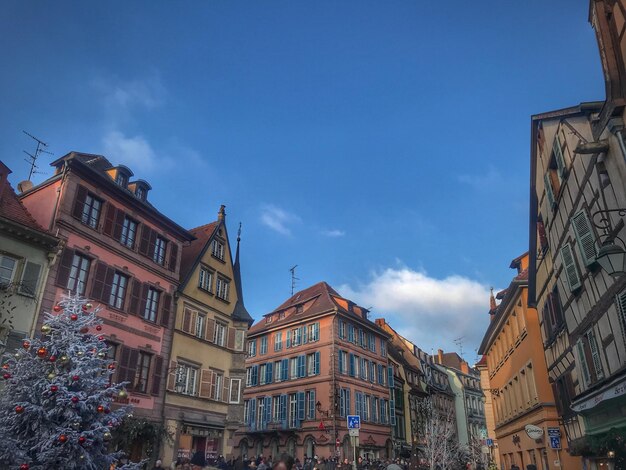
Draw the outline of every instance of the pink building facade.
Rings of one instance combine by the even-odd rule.
[[[149,184],[142,180],[131,181],[133,173],[122,165],[115,167],[103,156],[72,152],[52,163],[56,173],[52,177],[22,194],[21,201],[39,223],[64,241],[64,248],[51,268],[44,294],[38,325],[42,322],[41,312],[49,312],[64,292],[76,292],[92,300],[93,305],[101,308],[100,315],[104,321],[103,335],[110,346],[110,355],[118,362],[113,380],[117,382],[128,381],[128,400],[134,407],[134,414],[159,423],[162,419],[167,359],[170,352],[175,311],[173,296],[179,284],[180,255],[183,244],[195,237],[155,209],[148,201]],[[132,452],[138,458],[145,450],[139,442]]]

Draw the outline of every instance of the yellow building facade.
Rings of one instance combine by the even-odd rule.
[[[163,442],[162,458],[166,464],[178,458],[191,458],[200,452],[210,464],[221,455],[228,458],[232,453],[232,438],[235,431],[243,422],[243,390],[245,383],[245,358],[244,347],[247,331],[252,321],[243,304],[239,263],[239,235],[237,239],[237,251],[233,262],[225,220],[225,211],[222,205],[215,222],[189,230],[197,238],[182,250],[181,281],[176,304],[176,318],[168,373],[164,417],[168,435]]]

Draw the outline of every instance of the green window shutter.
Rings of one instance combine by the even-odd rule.
[[[561,249],[561,256],[563,264],[563,269],[566,276],[570,291],[574,292],[581,287],[581,282],[577,266],[576,265],[571,247],[569,244],[565,244]]]
[[[581,372],[584,383],[586,387],[590,385],[590,373],[586,359],[584,348],[584,345],[582,339],[579,339],[576,345],[578,353],[578,357],[580,368],[579,368]]]
[[[591,224],[585,211],[579,211],[572,219],[572,223],[579,248],[585,264],[586,266],[590,266],[596,262],[596,257],[597,253],[596,248],[596,238],[591,226]]]
[[[557,165],[559,175],[562,179],[566,172],[565,160],[562,152],[560,139],[557,135],[553,142],[553,151]]]
[[[598,380],[602,380],[604,378],[604,374],[598,346],[596,340],[594,329],[590,329],[586,334],[590,349],[595,372]]]
[[[556,203],[554,194],[551,181],[549,175],[549,173],[545,173],[544,176],[544,183],[546,195],[547,196],[550,210],[554,209],[555,203]]]
[[[622,332],[622,336],[625,343],[626,343],[626,290],[623,291],[616,295],[616,304],[619,315]]]

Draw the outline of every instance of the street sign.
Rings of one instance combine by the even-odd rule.
[[[486,445],[489,447],[493,447],[493,439],[489,438],[487,439],[486,440]]]
[[[561,449],[561,438],[556,436],[549,436],[550,440],[550,447],[553,449]]]
[[[548,426],[547,431],[548,436],[553,437],[561,437],[561,432],[559,427],[549,427]]]
[[[349,436],[354,437],[359,437],[359,433],[360,429],[358,428],[353,428],[348,430],[349,432]]]
[[[348,415],[347,418],[347,428],[350,429],[359,429],[360,427],[360,416],[358,415]]]

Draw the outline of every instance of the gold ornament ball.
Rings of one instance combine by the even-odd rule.
[[[87,303],[86,306],[86,308],[90,309],[92,308],[92,304],[91,303]]]
[[[106,357],[106,354],[104,352],[100,352],[97,354],[98,358],[102,358],[101,359]]]
[[[47,335],[48,334],[51,332],[51,328],[50,325],[45,324],[41,327],[41,331],[42,333]]]
[[[103,437],[105,441],[109,441],[112,437],[111,433],[107,431],[103,435]]]
[[[68,362],[69,362],[69,357],[67,355],[63,355],[58,358],[59,363],[64,364]]]
[[[47,377],[50,380],[52,380],[56,378],[56,374],[54,372],[50,372]]]
[[[78,351],[77,354],[78,357],[82,357],[84,355],[83,351]]]
[[[123,389],[118,392],[118,398],[120,398],[124,399],[128,397],[128,394],[126,390]]]

